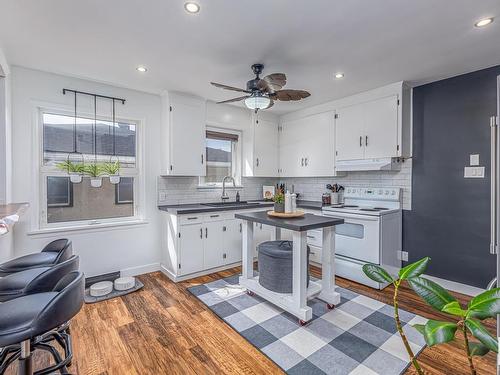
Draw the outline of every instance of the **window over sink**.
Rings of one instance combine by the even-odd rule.
[[[235,180],[236,185],[241,185],[241,149],[240,142],[241,136],[240,132],[225,129],[207,128],[206,135],[206,177],[200,177],[200,187],[218,187],[222,186],[222,181],[225,176],[232,176]],[[231,187],[232,183],[226,185]]]

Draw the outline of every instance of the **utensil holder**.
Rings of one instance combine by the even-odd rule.
[[[332,192],[330,195],[331,199],[331,203],[332,205],[339,204],[340,202],[340,193],[336,192]]]

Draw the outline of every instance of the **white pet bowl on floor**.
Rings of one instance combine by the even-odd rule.
[[[123,277],[116,279],[114,282],[114,286],[115,290],[120,291],[122,291],[134,288],[135,284],[135,278],[133,277]]]
[[[98,297],[107,295],[113,291],[113,282],[109,281],[102,281],[91,285],[90,290],[90,295],[94,297]]]

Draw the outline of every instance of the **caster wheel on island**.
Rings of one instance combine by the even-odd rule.
[[[299,324],[302,326],[304,326],[308,323],[306,321],[299,319]]]
[[[251,296],[255,296],[255,293],[249,290],[246,291],[247,295]]]
[[[335,305],[331,304],[327,304],[327,308],[330,310],[334,309],[335,307]]]

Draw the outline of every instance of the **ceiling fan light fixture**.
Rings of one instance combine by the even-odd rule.
[[[266,96],[258,95],[253,95],[249,97],[244,100],[246,107],[253,110],[260,109],[265,109],[269,107],[271,102],[270,98]]]
[[[338,73],[335,73],[335,77],[336,79],[340,79],[344,78],[344,73],[340,72],[336,72]]]
[[[144,66],[139,66],[135,69],[139,72],[143,73],[147,72],[147,68]]]
[[[186,2],[184,5],[185,10],[189,13],[192,14],[198,13],[200,10],[200,5],[194,2]]]

